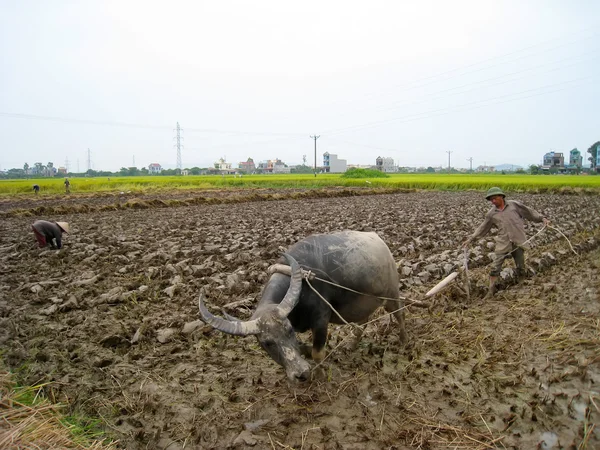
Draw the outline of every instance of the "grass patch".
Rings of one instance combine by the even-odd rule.
[[[388,178],[391,176],[386,173],[377,170],[371,169],[352,168],[342,174],[340,178],[344,179],[361,178]]]
[[[53,448],[76,449],[111,450],[116,449],[116,443],[106,438],[102,428],[102,421],[76,415],[64,416],[65,405],[54,403],[44,396],[43,391],[45,385],[18,387],[9,371],[0,370],[0,448]]]

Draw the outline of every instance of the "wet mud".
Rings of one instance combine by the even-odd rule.
[[[311,234],[348,229],[377,232],[390,248],[398,265],[402,296],[418,300],[448,274],[465,266],[461,243],[483,219],[488,206],[477,192],[411,192],[390,194],[315,198],[289,198],[139,209],[93,210],[44,215],[35,218],[70,222],[72,231],[60,251],[37,248],[31,229],[32,217],[5,213],[0,240],[0,346],[4,363],[26,384],[46,383],[48,393],[78,410],[103,419],[109,432],[127,449],[237,448],[352,449],[538,448],[545,449],[599,448],[600,386],[600,230],[599,226],[600,196],[518,195],[513,196],[550,217],[555,228],[539,232],[542,224],[527,224],[527,235],[534,237],[526,256],[529,274],[518,282],[511,262],[506,262],[495,298],[484,300],[494,235],[478,241],[469,251],[467,295],[462,274],[448,289],[428,300],[429,308],[409,306],[405,317],[409,342],[402,347],[391,319],[378,310],[356,350],[344,345],[352,333],[348,326],[331,326],[325,365],[314,370],[311,381],[290,385],[282,369],[267,357],[253,337],[225,336],[199,320],[197,301],[201,291],[213,313],[221,308],[242,319],[249,318],[268,276],[267,270],[288,246]],[[2,211],[32,210],[31,204],[3,202]],[[165,193],[154,198],[163,202],[178,198]]]

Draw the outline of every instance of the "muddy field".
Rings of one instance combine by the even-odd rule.
[[[197,298],[202,290],[212,311],[236,301],[226,311],[243,319],[249,317],[267,277],[267,268],[280,256],[282,249],[310,234],[349,229],[377,232],[391,249],[399,267],[402,295],[418,300],[443,277],[464,264],[460,244],[483,219],[488,206],[479,192],[421,192],[379,195],[263,201],[63,214],[35,218],[69,221],[72,231],[60,251],[37,249],[30,227],[34,218],[22,216],[28,203],[2,202],[3,220],[0,245],[0,344],[4,363],[30,385],[47,382],[47,393],[105,421],[107,429],[127,449],[238,448],[301,449],[600,448],[600,337],[600,196],[518,195],[514,197],[549,216],[571,243],[555,231],[531,223],[526,232],[535,237],[526,256],[530,272],[528,278],[515,286],[511,262],[505,265],[499,293],[492,300],[483,301],[493,235],[472,247],[469,260],[470,300],[455,284],[436,297],[428,308],[407,307],[408,345],[400,347],[394,321],[378,311],[356,350],[345,348],[348,326],[331,327],[326,364],[314,372],[311,382],[289,385],[282,369],[264,355],[254,338],[225,336],[199,321]],[[5,214],[19,208],[19,215]]]

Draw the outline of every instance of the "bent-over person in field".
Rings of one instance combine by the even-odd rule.
[[[498,187],[494,187],[487,190],[486,199],[493,205],[486,215],[485,220],[463,244],[465,248],[473,241],[485,236],[495,226],[498,230],[495,248],[495,258],[490,272],[489,289],[485,298],[491,298],[495,293],[497,278],[500,274],[504,261],[512,255],[517,269],[517,278],[522,279],[526,273],[524,252],[527,240],[524,228],[524,219],[536,222],[543,222],[545,226],[550,224],[549,220],[533,209],[516,200],[506,200],[504,192]]]
[[[32,229],[37,240],[39,247],[43,248],[49,245],[54,249],[58,249],[62,248],[62,233],[69,233],[69,224],[66,222],[51,222],[43,220],[37,220],[32,224]]]

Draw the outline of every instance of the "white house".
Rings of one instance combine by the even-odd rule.
[[[338,159],[338,156],[335,154],[331,154],[326,151],[323,155],[323,168],[324,172],[333,173],[341,173],[346,172],[347,168],[347,160],[343,159]]]
[[[162,168],[160,164],[156,163],[153,163],[148,166],[148,168],[149,174],[153,175],[154,174],[160,174],[160,173],[162,170]]]

